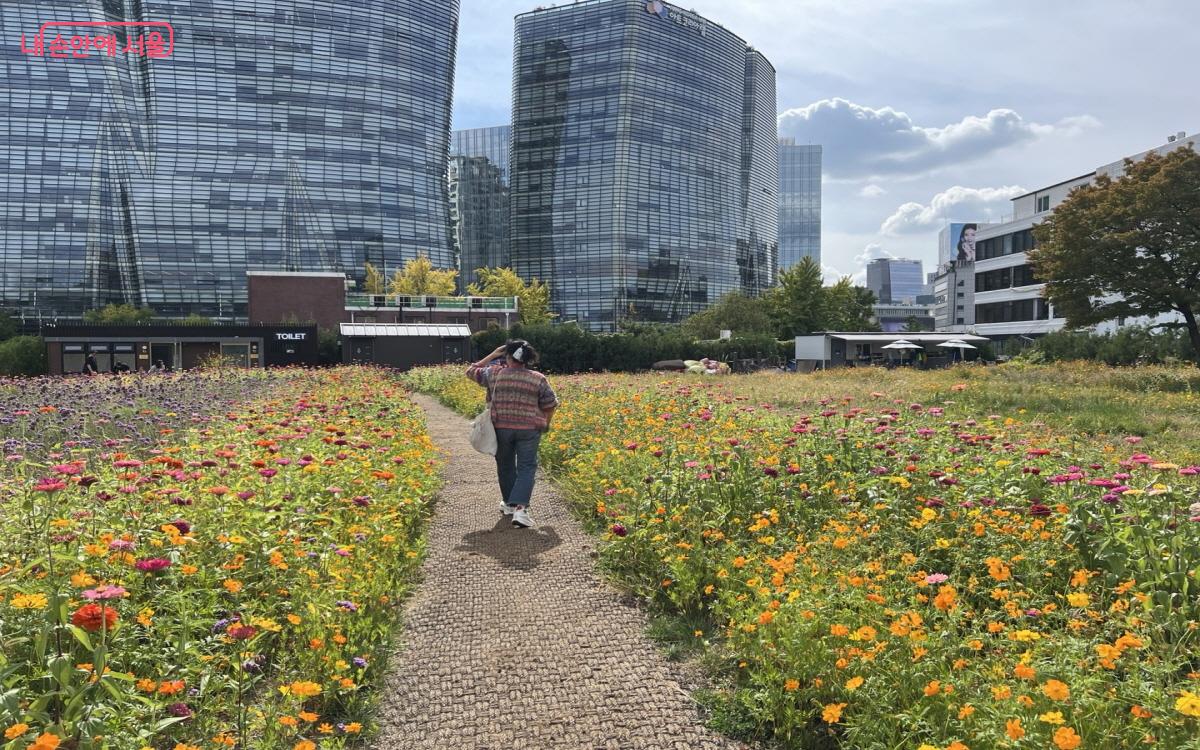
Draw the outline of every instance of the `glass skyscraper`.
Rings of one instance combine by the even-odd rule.
[[[509,237],[509,158],[511,126],[492,127],[452,131],[451,136],[451,158],[448,179],[455,251],[458,259],[460,289],[465,291],[467,285],[476,281],[475,270],[482,267],[510,266]]]
[[[925,280],[920,260],[889,258],[876,258],[867,265],[867,286],[875,295],[879,303],[888,304],[914,304],[917,298],[925,294]]]
[[[588,0],[518,15],[515,34],[511,184],[511,249],[514,269],[523,276],[548,280],[559,317],[596,330],[611,330],[623,318],[676,322],[735,290],[754,295],[773,284],[778,252],[777,212],[778,158],[775,116],[775,72],[768,61],[732,32],[691,12],[656,0]]]
[[[779,138],[779,175],[779,268],[785,269],[797,264],[805,257],[811,257],[820,264],[821,257],[821,189],[822,149],[821,145],[797,145],[793,138]]]
[[[453,264],[445,181],[459,0],[433,3],[409,0],[6,0],[0,5],[4,74],[0,84],[0,305],[27,315],[72,316],[113,301],[148,306],[169,317],[194,313],[225,318],[245,317],[247,270],[338,270],[361,278],[365,260],[390,271],[422,251],[443,268]],[[165,22],[173,27],[173,47],[152,58],[141,45]],[[50,53],[59,33],[74,47],[63,56]],[[65,22],[37,39],[46,22]]]

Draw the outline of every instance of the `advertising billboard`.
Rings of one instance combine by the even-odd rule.
[[[950,223],[939,235],[939,267],[954,262],[974,262],[976,258],[976,234],[980,225],[976,223]]]

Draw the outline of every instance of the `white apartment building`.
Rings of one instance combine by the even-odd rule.
[[[1044,187],[1013,199],[1013,219],[1002,223],[980,224],[976,236],[974,263],[952,263],[941,269],[935,283],[935,297],[939,300],[935,312],[938,330],[969,332],[997,339],[1013,337],[1033,337],[1062,329],[1066,323],[1043,297],[1044,284],[1035,280],[1027,255],[1035,244],[1031,229],[1046,218],[1077,187],[1092,183],[1100,173],[1116,178],[1124,172],[1124,158],[1087,174]],[[1137,161],[1154,152],[1161,154],[1189,144],[1196,147],[1200,134],[1187,135],[1181,131],[1159,147],[1127,158]],[[1153,323],[1162,320],[1130,319],[1109,322],[1097,328],[1103,332],[1123,325]],[[966,300],[973,301],[973,316],[965,312]]]

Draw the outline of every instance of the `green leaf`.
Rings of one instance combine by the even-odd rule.
[[[91,640],[86,631],[79,627],[74,625],[70,625],[69,628],[72,634],[75,638],[83,647],[89,651],[93,651],[93,647]]]

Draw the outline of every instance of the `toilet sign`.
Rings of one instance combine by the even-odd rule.
[[[280,341],[305,341],[307,334],[305,333],[276,333],[276,339]]]

